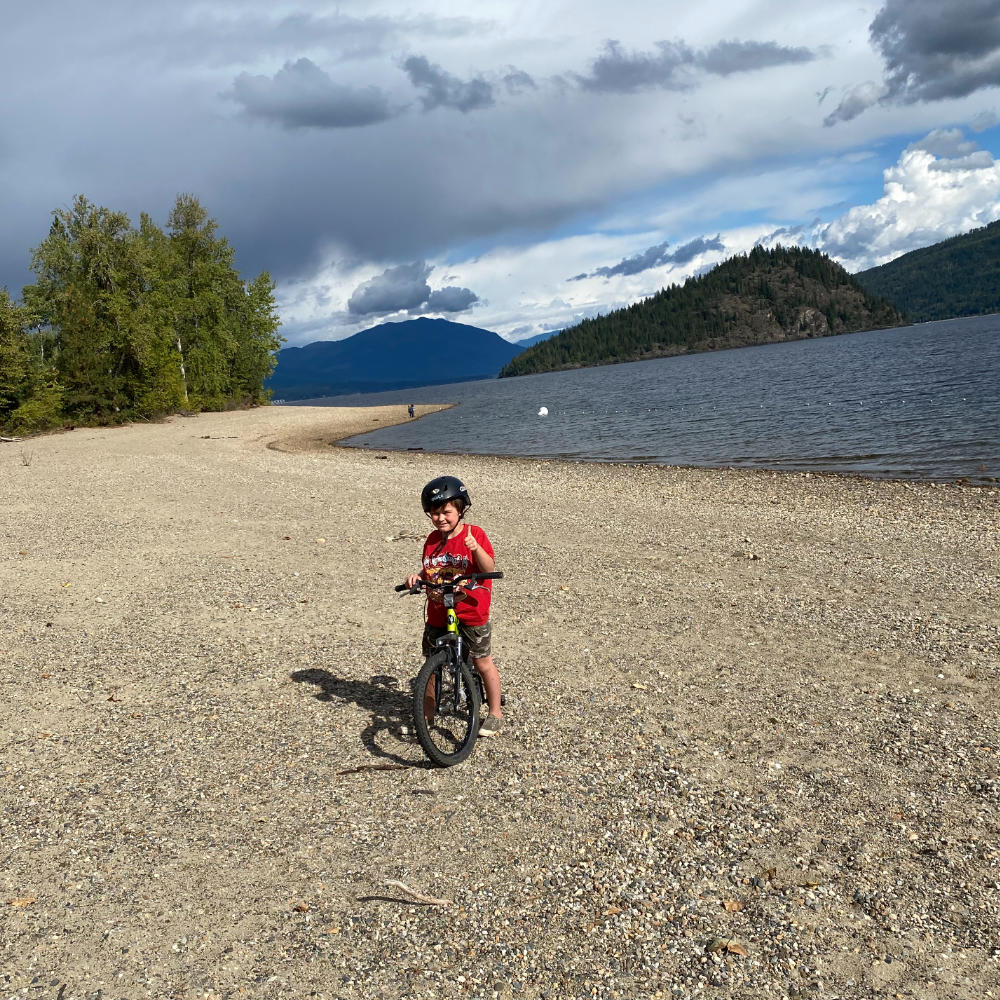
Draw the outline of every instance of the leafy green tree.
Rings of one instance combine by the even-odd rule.
[[[266,401],[270,393],[264,391],[263,384],[275,368],[278,352],[285,339],[277,335],[280,323],[275,306],[274,283],[266,270],[247,284],[236,323],[236,350],[232,374],[232,400],[239,404],[258,404]]]
[[[48,236],[31,252],[36,284],[24,288],[24,312],[14,325],[36,329],[27,342],[49,373],[47,407],[58,403],[69,421],[101,423],[150,418],[183,409],[196,410],[260,403],[268,399],[262,384],[273,369],[280,344],[271,277],[265,272],[246,285],[234,267],[234,251],[194,195],[179,195],[164,232],[144,213],[136,230],[124,213],[112,212],[78,196],[70,209],[54,210]],[[4,355],[8,375],[0,377],[1,404],[10,413],[15,387],[29,378],[20,357],[9,344]],[[21,406],[28,400],[18,389]]]
[[[194,195],[181,194],[167,220],[168,251],[163,261],[165,268],[160,275],[169,297],[174,338],[185,400],[191,409],[222,409],[229,398],[230,365],[237,346],[232,309],[241,297],[242,289],[234,264],[234,252],[226,239],[217,235],[217,225]]]
[[[37,277],[37,283],[24,289],[25,304],[53,334],[56,363],[64,389],[64,406],[68,415],[83,420],[110,421],[125,419],[134,411],[135,398],[142,386],[144,360],[151,346],[141,307],[149,276],[148,259],[138,235],[125,214],[98,207],[78,195],[71,209],[54,211],[48,237],[32,250],[31,267]]]

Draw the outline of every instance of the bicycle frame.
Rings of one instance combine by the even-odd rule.
[[[446,632],[436,640],[436,646],[440,648],[453,645],[454,651],[446,665],[456,672],[460,670],[465,658],[464,641],[459,630],[459,620],[454,606],[455,602],[455,596],[453,591],[446,591],[443,595],[443,601],[446,611]],[[446,666],[442,664],[435,677],[435,701],[439,703],[441,694],[441,670]],[[481,700],[485,698],[481,677],[476,671],[474,676],[480,687]],[[460,688],[457,683],[454,687],[456,695],[456,704],[460,703]]]
[[[474,746],[479,728],[479,709],[486,701],[484,684],[481,676],[473,664],[460,630],[458,614],[455,608],[456,592],[461,593],[463,584],[485,579],[498,579],[504,577],[501,572],[465,574],[440,584],[419,578],[411,589],[404,583],[396,587],[397,592],[419,593],[424,588],[438,592],[445,610],[445,631],[434,642],[434,652],[425,661],[414,686],[414,718],[417,736],[427,756],[438,766],[451,766],[465,759]],[[430,728],[437,730],[438,724],[433,722],[427,706],[427,696],[433,693],[435,718],[442,711],[446,717],[453,708],[453,719],[461,718],[455,745],[446,747],[436,743]],[[449,710],[443,708],[442,695],[448,700]],[[447,732],[447,726],[440,732]]]

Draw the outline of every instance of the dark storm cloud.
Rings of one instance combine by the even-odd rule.
[[[374,87],[355,89],[339,85],[309,59],[301,58],[293,63],[288,63],[272,77],[242,73],[234,80],[231,95],[250,116],[278,123],[288,128],[340,128],[366,126],[386,120],[394,115],[386,95]]]
[[[667,255],[666,262],[676,264],[687,264],[699,254],[710,251],[723,251],[725,247],[720,234],[713,238],[707,239],[699,237],[679,247],[673,254]]]
[[[460,312],[466,310],[479,301],[479,297],[468,288],[453,286],[448,286],[430,293],[424,312]]]
[[[1000,85],[1000,4],[994,0],[887,0],[869,27],[872,45],[881,52],[885,66],[884,86],[870,85],[852,90],[834,113],[824,119],[827,125],[851,119],[877,102],[912,103],[962,97],[984,88]]]
[[[356,288],[348,303],[348,312],[354,316],[383,315],[400,311],[421,314],[441,312],[454,313],[466,310],[479,301],[478,296],[468,288],[449,286],[432,291],[427,281],[433,267],[425,262],[420,261],[410,264],[387,268],[382,274],[363,283]]]
[[[656,87],[670,89],[680,89],[691,84],[685,73],[695,62],[694,52],[683,42],[656,42],[658,53],[626,53],[617,41],[611,40],[606,42],[604,51],[592,64],[589,76],[577,78],[580,86],[587,90],[603,92],[628,93],[641,89]]]
[[[348,311],[356,316],[388,313],[418,308],[427,301],[431,293],[427,280],[433,267],[421,261],[386,269],[383,273],[357,286],[348,303]]]
[[[773,42],[758,42],[722,41],[698,56],[697,62],[705,71],[717,75],[725,76],[740,72],[750,72],[771,67],[813,61],[816,57],[812,50],[802,47],[786,47]]]
[[[512,68],[503,76],[503,82],[508,92],[512,94],[516,94],[526,90],[536,90],[537,86],[533,78],[527,73],[523,71]]]
[[[814,60],[815,54],[807,48],[781,46],[774,42],[732,41],[722,42],[698,52],[682,41],[658,41],[655,53],[625,52],[617,41],[608,41],[602,54],[592,63],[590,75],[576,77],[580,86],[590,91],[627,93],[647,88],[682,89],[692,85],[694,72],[698,70],[714,75],[722,76]]]
[[[858,116],[885,96],[886,90],[884,85],[866,82],[851,89],[842,100],[836,109],[824,118],[824,125],[828,127],[842,121],[848,121]]]
[[[589,277],[610,277],[638,274],[651,269],[669,264],[687,264],[701,253],[713,250],[720,251],[724,249],[724,245],[719,235],[710,239],[699,237],[679,247],[672,253],[666,252],[670,244],[666,242],[650,247],[641,253],[624,259],[615,265],[598,268],[592,272],[577,275],[567,280],[576,281]]]
[[[910,0],[889,0],[872,22],[870,30],[872,41],[881,51],[886,63],[886,79],[890,97],[897,97],[907,102],[965,96],[985,86],[996,86],[1000,79],[1000,5],[994,0]]]
[[[440,107],[449,107],[464,112],[489,107],[494,104],[493,86],[482,77],[476,77],[468,81],[462,81],[430,62],[424,56],[411,56],[404,61],[403,67],[414,87],[422,93],[420,99],[425,111]]]

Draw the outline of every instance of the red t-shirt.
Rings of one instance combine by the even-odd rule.
[[[443,542],[441,532],[435,529],[427,538],[424,545],[422,562],[424,579],[433,582],[443,582],[464,574],[478,572],[473,553],[465,546],[465,536],[468,531],[486,553],[492,558],[494,554],[491,544],[485,532],[479,526],[465,525],[452,537]],[[472,588],[460,596],[456,595],[455,607],[460,621],[468,625],[483,625],[489,621],[492,580],[485,580],[466,585]],[[428,594],[427,621],[431,626],[442,627],[446,625],[446,612],[440,593],[430,590]]]

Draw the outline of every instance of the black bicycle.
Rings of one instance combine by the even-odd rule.
[[[435,764],[442,767],[454,766],[467,758],[476,743],[480,722],[480,708],[486,700],[482,679],[472,663],[470,654],[459,631],[455,597],[464,584],[489,579],[502,579],[503,572],[465,574],[441,584],[419,579],[411,589],[403,583],[395,587],[396,591],[417,594],[424,588],[440,592],[446,611],[446,632],[436,640],[436,647],[426,659],[417,676],[413,692],[413,710],[415,730],[420,744],[428,758]]]

